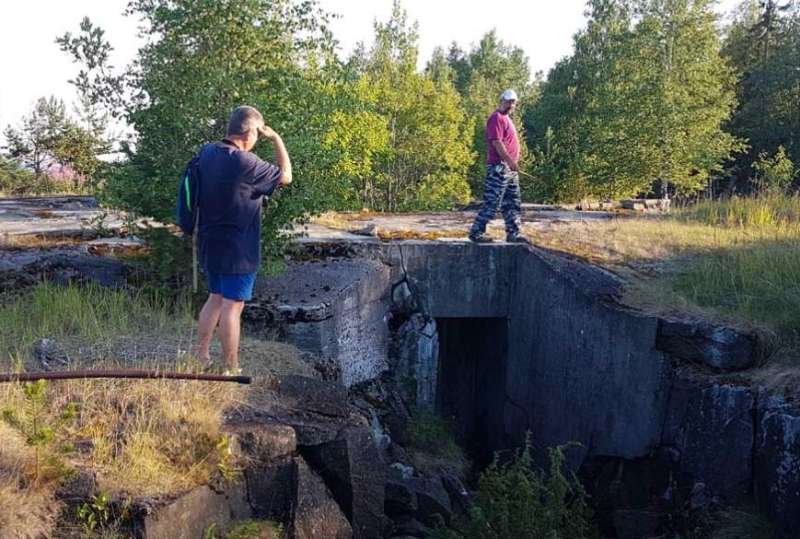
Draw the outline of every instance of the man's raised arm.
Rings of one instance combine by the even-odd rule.
[[[284,186],[292,183],[292,167],[289,155],[282,139],[273,129],[265,125],[259,128],[259,134],[263,137],[271,141],[273,145],[276,163],[283,173],[280,181],[280,185]]]

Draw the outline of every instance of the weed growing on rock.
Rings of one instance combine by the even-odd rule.
[[[587,495],[576,477],[567,478],[563,473],[564,457],[563,447],[551,448],[549,452],[550,467],[547,472],[535,469],[532,464],[530,438],[509,463],[501,463],[496,459],[481,475],[474,504],[467,518],[456,523],[453,529],[438,529],[433,532],[432,539],[506,539],[512,537],[520,539],[586,539],[599,536],[591,523],[592,513],[587,500]]]
[[[442,466],[453,469],[459,476],[463,476],[468,464],[467,459],[463,451],[456,442],[451,424],[445,419],[437,415],[431,410],[423,408],[418,408],[414,412],[407,428],[407,432],[412,459],[414,466],[422,470],[433,471]]]
[[[222,533],[214,523],[204,532],[203,539],[282,539],[284,536],[283,526],[270,521],[263,521],[247,520],[249,521],[240,522],[231,527],[226,533]]]

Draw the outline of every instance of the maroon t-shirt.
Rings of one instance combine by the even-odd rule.
[[[495,111],[488,119],[486,127],[487,153],[487,164],[492,165],[500,164],[502,159],[493,146],[492,141],[497,140],[501,141],[509,155],[517,163],[519,159],[520,149],[516,129],[508,115]]]

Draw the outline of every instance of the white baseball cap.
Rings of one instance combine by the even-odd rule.
[[[510,101],[514,100],[514,101],[518,100],[518,98],[517,94],[514,90],[510,89],[506,89],[501,95],[501,99],[504,101]]]

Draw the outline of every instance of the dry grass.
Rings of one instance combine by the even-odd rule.
[[[82,241],[80,238],[75,238],[59,236],[32,235],[28,234],[24,235],[9,235],[5,234],[0,237],[0,250],[48,249],[52,248],[76,245]]]
[[[228,449],[221,431],[225,411],[243,406],[251,389],[231,384],[161,380],[74,380],[51,382],[38,404],[25,394],[25,384],[0,384],[0,521],[10,529],[38,530],[33,520],[50,527],[60,507],[52,501],[54,489],[77,470],[89,469],[96,473],[98,488],[112,498],[169,495],[206,483],[225,469]],[[195,372],[201,368],[197,361],[181,352],[192,342],[193,319],[188,305],[171,303],[144,293],[134,294],[92,287],[58,287],[46,284],[0,308],[0,364],[40,368],[31,353],[36,338],[53,338],[61,348],[72,351],[72,365],[88,364],[99,368],[130,367],[156,367]],[[244,370],[260,379],[271,373],[312,373],[312,368],[304,363],[296,349],[285,344],[243,340],[241,359]],[[30,442],[35,436],[34,420],[38,427],[52,430],[52,438],[37,446]],[[49,535],[37,532],[32,537]]]
[[[384,214],[376,212],[365,211],[359,212],[339,212],[329,211],[316,216],[312,220],[313,223],[335,229],[342,230],[351,230],[354,226],[352,221],[364,221]]]
[[[54,524],[59,505],[54,499],[52,490],[46,487],[35,487],[24,479],[28,471],[32,469],[34,457],[34,450],[27,445],[21,434],[4,423],[0,423],[0,439],[4,440],[0,448],[0,539],[10,539],[47,537]]]
[[[377,236],[380,240],[385,241],[410,240],[422,240],[431,241],[446,238],[466,238],[468,234],[468,230],[448,229],[423,231],[403,230],[397,230],[377,229]]]
[[[69,468],[90,467],[96,471],[101,489],[110,492],[123,491],[132,496],[156,495],[179,491],[207,482],[219,461],[216,445],[219,441],[222,412],[242,398],[242,389],[233,385],[197,382],[126,380],[78,380],[53,383],[47,387],[44,405],[39,412],[39,424],[53,428],[55,437],[43,452],[62,457]],[[7,384],[0,388],[0,401],[4,412],[10,411],[21,425],[31,425],[34,411],[24,394],[22,384]],[[56,470],[43,470],[38,481],[43,484],[60,479]],[[61,416],[68,405],[75,406],[78,412],[75,418],[65,422]],[[35,479],[29,467],[15,468],[31,484]]]

